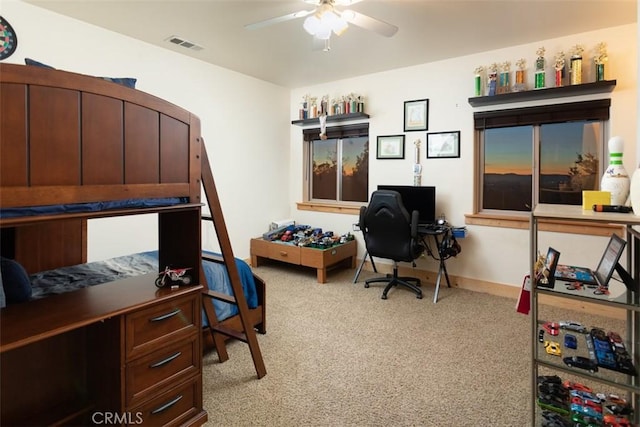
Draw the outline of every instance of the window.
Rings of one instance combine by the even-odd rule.
[[[307,183],[308,187],[306,191],[308,201],[316,201],[340,203],[359,202],[368,202],[368,181],[369,149],[368,124],[357,124],[359,125],[327,127],[327,139],[319,139],[319,129],[304,129],[303,134],[306,145]]]
[[[474,119],[479,151],[478,180],[476,188],[479,193],[477,211],[530,212],[533,205],[539,203],[580,205],[582,201],[582,190],[598,190],[604,154],[605,125],[609,117],[610,100],[604,100],[488,112],[474,113]]]

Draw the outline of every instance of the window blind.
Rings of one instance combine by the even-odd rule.
[[[591,120],[609,120],[609,115],[610,99],[599,100],[519,108],[494,111],[478,112],[474,113],[474,129],[480,130],[503,127],[531,125],[538,125],[552,123]]]

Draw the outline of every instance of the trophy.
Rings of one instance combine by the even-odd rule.
[[[555,87],[562,87],[563,83],[565,64],[566,60],[565,59],[565,55],[563,51],[561,51],[556,54],[554,67],[555,69]]]
[[[582,55],[584,48],[580,45],[575,45],[573,48],[573,52],[570,59],[571,83],[573,85],[582,84]]]
[[[545,60],[544,56],[545,52],[545,47],[540,47],[536,53],[538,56],[535,63],[535,84],[534,88],[537,89],[545,88]]]
[[[511,63],[508,61],[506,61],[500,65],[501,70],[499,76],[499,83],[497,91],[498,95],[499,94],[507,93],[511,91],[510,83],[509,79]]]
[[[514,92],[520,92],[526,90],[525,78],[526,60],[522,58],[516,61],[516,65],[517,69],[515,73],[515,83],[513,89]]]

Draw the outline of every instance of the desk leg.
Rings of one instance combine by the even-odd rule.
[[[442,273],[442,265],[441,263],[437,276],[435,290],[434,298],[433,302],[436,303],[437,303],[440,285],[441,281]]]
[[[353,281],[353,283],[357,283],[358,278],[361,271],[365,263],[368,252],[365,252],[365,253],[359,267],[358,268],[355,274]]]
[[[433,302],[437,304],[439,290],[441,281],[443,274],[444,274],[447,283],[447,287],[451,287],[448,275],[446,268],[445,260],[441,259],[436,281],[435,293]]]
[[[365,254],[354,276],[353,283],[357,283],[358,278],[361,271],[366,261],[367,255],[368,257],[368,252],[365,252]],[[374,261],[372,257],[370,257],[370,259],[373,269],[373,271],[377,273],[377,269],[375,265]],[[355,263],[355,257],[353,258],[354,260],[354,265]]]
[[[441,261],[442,265],[442,269],[444,273],[446,280],[448,289],[449,288],[451,287],[449,278],[448,273],[446,267],[445,259]]]

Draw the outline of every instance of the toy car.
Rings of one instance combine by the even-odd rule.
[[[558,385],[562,384],[562,381],[560,377],[556,375],[539,375],[537,378],[537,383],[540,384],[547,383],[551,383],[558,384]]]
[[[618,405],[627,405],[627,400],[615,394],[608,394],[606,397],[607,400],[613,404]]]
[[[569,390],[564,387],[563,385],[555,383],[542,383],[538,385],[538,391],[540,395],[552,395],[560,397],[565,401],[569,396]]]
[[[605,415],[603,420],[606,426],[611,427],[631,427],[631,424],[627,418],[619,416],[608,414],[610,415]]]
[[[566,348],[573,349],[577,349],[577,339],[574,335],[570,334],[566,334],[564,337],[564,345]]]
[[[602,401],[592,393],[590,392],[579,390],[571,390],[569,394],[573,397],[578,397],[584,400],[590,400],[601,403]]]
[[[621,343],[623,342],[621,336],[617,333],[612,331],[607,334],[607,336],[612,343]]]
[[[545,331],[548,333],[553,336],[557,336],[559,333],[559,324],[555,322],[547,322],[542,325]]]
[[[617,415],[632,415],[633,413],[633,409],[630,405],[626,404],[614,404],[612,405],[607,405],[605,406],[606,410],[612,414]]]
[[[582,356],[572,356],[563,358],[563,362],[570,367],[574,367],[582,369],[587,370],[592,373],[596,372],[598,371],[598,367],[596,363],[590,359]]]
[[[543,421],[542,425],[545,427],[573,427],[573,424],[561,415],[552,411],[544,410],[541,415],[542,415]]]
[[[571,418],[576,424],[573,425],[577,426],[594,427],[598,427],[602,426],[602,423],[588,416],[583,415],[582,413],[576,412],[572,412]]]
[[[584,415],[601,422],[603,419],[603,415],[592,407],[590,406],[584,406],[583,405],[582,410],[583,415]]]
[[[594,409],[596,412],[601,413],[603,411],[601,403],[599,401],[588,399],[583,399],[583,407],[587,406]]]
[[[544,336],[545,332],[544,329],[540,329],[538,333],[538,341],[541,343],[545,342],[544,341]]]
[[[545,350],[548,354],[557,356],[561,356],[562,352],[561,351],[560,344],[556,342],[552,341],[545,341],[544,344]]]
[[[569,381],[571,380],[567,380],[563,382],[563,386],[570,390],[574,390],[583,391],[587,393],[593,393],[593,389],[581,383],[575,382]]]
[[[580,323],[573,321],[560,321],[559,324],[560,329],[565,329],[570,330],[581,333],[587,333],[587,328],[583,325]]]
[[[570,413],[567,404],[559,404],[554,401],[550,401],[543,398],[538,398],[537,403],[541,408],[558,413],[562,415],[567,415]]]
[[[592,328],[590,332],[590,335],[595,338],[601,340],[608,340],[608,338],[604,330],[603,330],[599,328]]]

